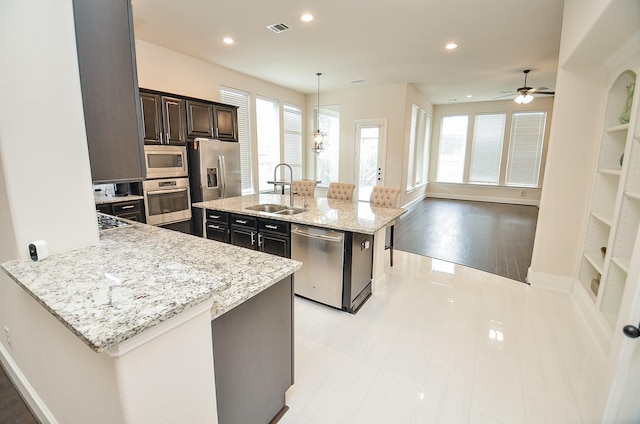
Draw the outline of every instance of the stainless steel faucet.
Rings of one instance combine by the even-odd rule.
[[[284,182],[278,183],[277,172],[278,168],[282,166],[286,166],[289,170],[290,175],[289,186],[290,208],[294,208],[293,193],[293,173],[292,169],[290,165],[286,163],[281,163],[276,165],[274,169],[274,193],[277,193],[277,189],[279,185],[285,187],[287,184]]]

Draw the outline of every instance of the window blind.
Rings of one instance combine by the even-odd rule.
[[[481,114],[475,116],[469,182],[474,183],[499,184],[500,173],[506,117],[505,113],[498,114]]]
[[[238,138],[240,146],[241,176],[243,193],[253,193],[252,162],[250,115],[250,97],[249,93],[225,87],[221,87],[220,91],[221,101],[227,104],[238,106],[237,116],[238,132]]]
[[[293,179],[297,180],[302,178],[302,113],[301,108],[297,106],[285,104],[283,108],[284,134],[284,162],[289,164],[292,168],[293,172]]]
[[[512,114],[510,142],[505,185],[509,186],[528,187],[538,187],[546,121],[546,112],[522,112]]]
[[[454,116],[443,116],[440,137],[438,157],[437,182],[459,183],[463,183],[468,121],[468,115],[458,115]]]

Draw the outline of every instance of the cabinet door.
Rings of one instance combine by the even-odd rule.
[[[111,204],[97,204],[96,207],[96,211],[101,213],[108,214],[112,214],[112,211]]]
[[[238,246],[247,248],[256,250],[257,240],[257,232],[254,230],[250,230],[239,228],[231,228],[230,235],[231,244]]]
[[[131,5],[129,1],[73,0],[76,41],[85,123],[93,183],[124,181],[140,181],[144,178],[143,148],[140,105],[135,58]]]
[[[144,144],[162,144],[162,122],[160,102],[160,96],[150,93],[140,92],[140,97],[142,113],[143,127],[143,134]]]
[[[214,113],[216,133],[215,135],[217,139],[232,141],[237,141],[237,109],[234,107],[227,107],[216,105],[214,108]]]
[[[190,100],[186,100],[187,116],[187,133],[189,137],[204,137],[213,138],[213,112],[212,105]]]
[[[269,234],[270,233],[261,233],[258,235],[259,239],[260,251],[271,254],[283,257],[290,258],[290,245],[289,240],[287,237]]]
[[[186,144],[186,132],[185,125],[186,121],[185,112],[185,101],[178,98],[163,96],[162,99],[162,111],[164,135],[164,140],[165,144],[184,145]]]
[[[206,234],[208,239],[226,243],[230,242],[229,241],[227,226],[225,225],[209,221],[206,224]]]

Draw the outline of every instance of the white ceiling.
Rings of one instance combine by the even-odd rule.
[[[133,0],[135,37],[304,93],[315,93],[317,89],[317,72],[321,72],[321,91],[343,90],[357,86],[389,84],[406,82],[412,84],[434,104],[491,100],[523,85],[522,69],[532,69],[527,82],[530,87],[555,87],[563,4],[561,0],[232,0]],[[278,34],[266,28],[269,24],[285,23],[291,29]],[[311,12],[316,19],[308,24],[298,20],[302,12]],[[444,44],[454,40],[460,47],[453,51],[444,50]],[[228,47],[221,41],[224,36],[231,36],[236,43]],[[366,80],[354,84],[352,80]]]

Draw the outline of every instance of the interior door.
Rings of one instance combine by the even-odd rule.
[[[359,201],[364,201],[368,203],[373,187],[377,185],[384,185],[384,168],[386,157],[386,119],[372,119],[370,120],[360,120],[355,122],[355,162],[354,166],[355,172],[354,180],[356,183],[355,195]]]

